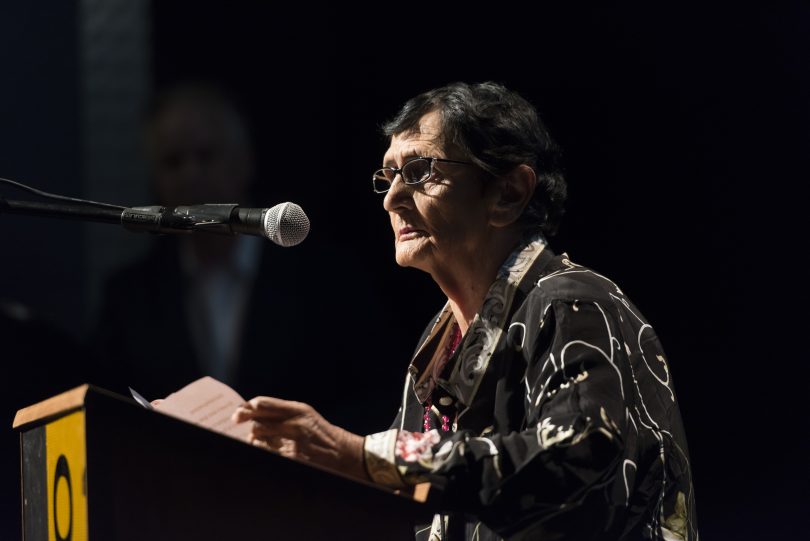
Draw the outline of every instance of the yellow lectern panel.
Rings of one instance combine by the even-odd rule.
[[[86,466],[85,421],[84,411],[78,411],[47,424],[45,441],[47,468],[48,541],[87,541],[88,537]]]

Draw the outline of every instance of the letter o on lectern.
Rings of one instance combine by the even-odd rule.
[[[57,541],[72,541],[72,524],[73,512],[72,489],[69,467],[65,455],[60,455],[57,461],[55,471],[53,491],[53,509],[54,531],[55,537]],[[69,509],[67,529],[64,538],[61,534],[61,529],[58,520],[58,499],[57,492],[59,481],[62,477],[67,484],[68,502]]]

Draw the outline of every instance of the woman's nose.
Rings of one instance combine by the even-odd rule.
[[[403,181],[401,174],[397,174],[394,178],[389,189],[385,194],[383,205],[385,210],[390,212],[402,207],[408,207],[411,200],[412,188]]]

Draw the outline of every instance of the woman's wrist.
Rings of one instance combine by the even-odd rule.
[[[370,481],[370,478],[366,470],[364,460],[364,437],[350,432],[341,428],[341,439],[338,468],[340,472],[344,473],[358,479],[365,481]]]

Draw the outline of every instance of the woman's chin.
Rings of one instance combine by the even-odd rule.
[[[397,264],[402,267],[415,267],[416,259],[410,254],[401,254],[398,252],[395,259]]]
[[[421,270],[425,270],[426,258],[421,250],[415,250],[410,247],[397,246],[395,257],[397,264],[402,267],[413,267]]]

